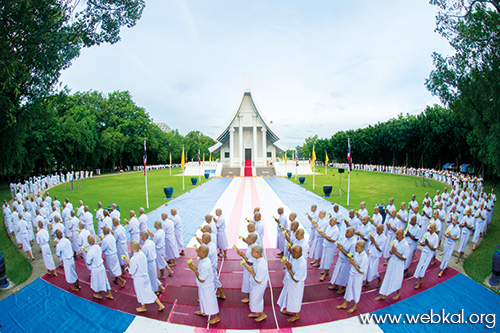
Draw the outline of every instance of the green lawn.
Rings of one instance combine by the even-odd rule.
[[[5,227],[0,228],[0,249],[2,252],[4,257],[7,276],[17,285],[28,279],[32,271],[32,267],[30,263],[16,247],[9,237]],[[6,184],[0,188],[0,199],[10,199],[10,191]],[[2,226],[5,226],[3,214],[0,214],[0,218]]]
[[[139,207],[144,207],[148,212],[157,208],[170,200],[165,200],[164,187],[174,187],[173,198],[177,197],[190,190],[195,187],[191,183],[191,176],[185,176],[185,191],[182,190],[182,177],[177,175],[182,173],[180,168],[172,169],[172,176],[169,176],[169,169],[148,171],[149,210],[146,206],[145,178],[142,172],[117,173],[100,177],[91,178],[75,181],[75,190],[70,189],[71,184],[66,183],[48,190],[52,199],[56,194],[61,202],[67,197],[73,203],[75,210],[78,206],[78,200],[82,200],[84,205],[88,205],[91,211],[97,207],[96,205],[99,200],[104,207],[111,206],[112,203],[116,203],[119,207],[122,214],[122,218],[128,218],[128,211],[135,210],[137,216]],[[201,183],[206,182],[201,176]]]
[[[346,206],[347,194],[347,173],[341,175],[342,195],[338,195],[339,175],[336,169],[328,168],[328,174],[324,175],[324,168],[318,167],[315,171],[323,173],[315,176],[315,189],[312,191],[312,176],[306,176],[305,188],[323,197],[323,185],[333,185],[332,197],[327,200],[338,203],[349,209],[358,209],[361,202],[365,201],[369,214],[373,212],[374,205],[381,203],[388,204],[389,198],[394,197],[397,208],[403,200],[408,203],[411,199],[411,195],[415,194],[420,204],[427,191],[433,198],[437,189],[442,190],[447,186],[441,183],[427,180],[425,188],[421,186],[421,179],[416,177],[363,171],[352,171],[351,176],[350,205]],[[93,210],[99,200],[105,207],[115,203],[119,206],[123,217],[127,217],[127,211],[134,209],[137,214],[139,206],[146,208],[144,176],[139,171],[129,173],[121,173],[81,180],[75,182],[75,190],[70,190],[70,184],[63,184],[49,190],[51,196],[57,195],[61,202],[67,197],[76,206],[80,199]],[[486,237],[479,248],[464,262],[464,269],[470,277],[481,283],[491,272],[491,262],[493,254],[500,238],[498,223],[499,216],[497,207],[492,224]],[[174,188],[174,198],[194,188],[188,176],[185,177],[185,191],[182,190],[182,177],[176,175],[181,173],[181,169],[173,169],[171,177],[168,170],[148,171],[149,207],[146,211],[150,211],[167,202],[162,188],[168,186]],[[7,271],[10,278],[19,283],[27,279],[31,272],[31,266],[8,239],[5,230],[1,227],[0,238],[0,247],[6,259]],[[0,194],[0,199],[10,197],[9,189],[1,189]],[[493,184],[485,183],[486,190],[490,192]],[[206,182],[202,177],[201,183]]]
[[[315,170],[321,174],[315,175],[315,190],[312,189],[313,179],[312,175],[305,176],[306,180],[303,186],[307,189],[323,197],[323,185],[331,185],[333,188],[330,198],[325,198],[330,201],[338,203],[343,206],[349,209],[359,209],[360,203],[364,201],[370,216],[373,212],[373,207],[377,204],[381,203],[388,204],[390,197],[394,198],[395,204],[398,209],[401,202],[409,203],[412,194],[416,195],[417,201],[421,204],[426,192],[433,198],[438,189],[442,192],[445,187],[450,187],[435,181],[425,180],[426,187],[421,187],[421,178],[410,176],[364,171],[352,170],[350,180],[350,196],[349,205],[347,205],[348,173],[339,174],[336,168],[328,168],[326,176],[324,167],[316,167]],[[339,197],[339,177],[341,177],[341,186],[342,192]],[[290,179],[295,182],[295,176]],[[298,177],[296,183],[299,184]],[[430,183],[430,187],[426,184]]]

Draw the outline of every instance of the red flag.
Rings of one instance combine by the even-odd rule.
[[[144,170],[144,174],[146,177],[146,172],[147,158],[146,141],[145,139],[144,141],[144,153],[143,158]]]
[[[349,174],[352,169],[352,162],[351,149],[350,140],[348,137],[348,153],[347,157],[348,163],[348,172]]]
[[[198,161],[199,165],[201,165],[200,154],[200,148],[198,151]]]

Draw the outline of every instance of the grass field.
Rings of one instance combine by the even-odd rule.
[[[446,185],[435,181],[426,180],[425,187],[421,187],[421,179],[416,177],[363,171],[353,171],[351,175],[350,204],[346,206],[347,194],[347,173],[342,174],[341,183],[342,193],[339,197],[339,175],[336,169],[328,168],[326,176],[322,167],[316,169],[320,174],[315,175],[315,190],[312,189],[312,176],[306,176],[304,187],[323,197],[323,185],[331,185],[333,189],[331,197],[327,199],[350,209],[358,209],[361,202],[365,200],[367,209],[371,216],[375,204],[388,204],[389,198],[394,197],[397,208],[402,201],[409,203],[412,194],[417,195],[417,199],[420,203],[427,191],[433,199],[437,189],[442,191]],[[139,172],[115,174],[76,181],[74,190],[70,190],[70,184],[64,184],[50,189],[51,198],[56,194],[61,202],[67,197],[76,207],[79,199],[83,201],[91,210],[95,209],[99,200],[105,207],[115,203],[119,206],[122,213],[122,217],[126,217],[129,210],[134,210],[138,212],[139,207],[146,208],[144,175]],[[465,260],[464,269],[470,277],[481,283],[491,272],[491,259],[500,239],[498,207],[496,208],[492,224],[480,247]],[[189,177],[185,176],[185,190],[182,190],[182,177],[176,175],[181,173],[181,169],[173,169],[171,177],[168,170],[157,170],[148,172],[149,206],[148,212],[167,202],[163,190],[165,186],[174,188],[173,198],[177,197],[194,188]],[[0,238],[0,248],[5,254],[7,266],[7,275],[17,283],[25,281],[31,272],[31,266],[8,239],[5,230],[1,227]],[[9,190],[0,190],[0,199],[10,197]],[[492,184],[485,183],[486,191],[491,191]],[[202,177],[201,182],[205,181]]]
[[[32,266],[16,247],[9,237],[5,228],[0,228],[0,249],[2,252],[4,257],[7,276],[17,285],[28,279],[32,271]],[[0,188],[0,199],[10,199],[10,190],[5,185]],[[5,225],[3,214],[1,214],[0,218],[2,225]]]

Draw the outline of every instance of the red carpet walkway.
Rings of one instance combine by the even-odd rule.
[[[285,328],[311,325],[343,319],[378,310],[422,292],[458,274],[456,270],[449,268],[442,278],[438,278],[439,262],[429,267],[420,290],[413,289],[416,281],[412,276],[420,256],[419,249],[415,254],[407,276],[404,281],[400,299],[396,301],[389,297],[384,301],[374,301],[379,292],[375,287],[377,281],[373,281],[369,287],[364,287],[358,309],[353,315],[344,310],[338,310],[334,307],[343,303],[343,295],[328,289],[329,279],[319,282],[320,270],[309,265],[300,320],[292,324],[285,320],[290,317],[281,314],[279,308],[275,305],[281,291],[284,272],[283,265],[275,255],[275,249],[266,249],[268,261],[270,281],[274,303],[271,302],[271,288],[266,290],[264,311],[269,317],[259,324],[246,316],[250,313],[247,305],[239,301],[246,296],[240,292],[243,268],[239,264],[240,257],[231,248],[225,260],[219,259],[220,278],[227,296],[227,300],[219,300],[221,322],[212,326],[216,329],[277,329],[273,311],[273,306],[279,328]],[[151,318],[178,324],[207,328],[207,319],[193,315],[194,311],[199,310],[197,299],[197,291],[194,274],[187,268],[186,260],[192,258],[197,265],[194,249],[186,249],[186,256],[179,258],[173,277],[168,277],[161,281],[166,288],[160,298],[167,308],[159,314],[155,303],[148,306],[149,311],[140,315]],[[121,288],[110,281],[115,299],[111,300],[106,299],[96,300],[92,297],[93,293],[90,287],[90,275],[81,258],[76,260],[76,268],[82,289],[75,294],[90,301],[118,310],[136,315],[135,308],[139,306],[135,296],[132,279],[127,272],[124,277],[127,281],[126,287]],[[44,280],[71,293],[70,285],[66,283],[62,267],[58,267],[58,277],[43,275]],[[386,274],[382,259],[379,268],[382,277]]]

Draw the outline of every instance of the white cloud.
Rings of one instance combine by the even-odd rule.
[[[355,1],[276,2],[263,0],[248,2],[222,1],[190,1],[178,0],[174,2],[150,1],[136,27],[122,31],[122,41],[113,46],[105,45],[86,50],[62,76],[62,81],[74,91],[91,89],[105,92],[130,90],[137,104],[146,108],[153,118],[165,122],[184,133],[196,129],[214,137],[233,113],[239,102],[245,77],[252,76],[252,90],[258,106],[284,136],[283,143],[291,147],[302,143],[307,136],[317,134],[321,137],[328,137],[339,130],[353,129],[389,119],[401,113],[415,113],[438,101],[426,90],[424,83],[433,67],[431,57],[432,51],[449,52],[446,41],[434,33],[436,9],[425,2],[408,0],[388,0],[383,2]]]

